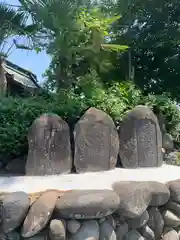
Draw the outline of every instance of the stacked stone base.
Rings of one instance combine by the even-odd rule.
[[[75,190],[64,192],[52,190],[41,193],[40,195],[36,194],[37,198],[32,200],[29,195],[24,192],[18,192],[3,194],[1,196],[1,226],[0,239],[29,239],[74,240],[162,240],[180,240],[180,179],[166,184],[155,182],[118,182],[113,185],[111,190]]]
[[[58,240],[68,239],[75,240],[96,240],[100,239],[113,240],[155,240],[153,239],[161,240],[159,239],[168,240],[180,240],[180,227],[177,227],[176,223],[170,225],[175,227],[164,226],[164,219],[158,208],[150,208],[142,217],[142,222],[138,222],[140,218],[133,220],[136,226],[131,226],[133,225],[127,222],[132,222],[132,219],[123,219],[115,214],[103,218],[91,220],[76,220],[52,219],[48,224],[44,230],[34,236],[27,238],[33,240],[43,240],[47,239]],[[19,229],[15,230],[6,234],[1,231],[0,239],[15,240],[23,239]],[[149,216],[149,212],[150,214],[150,219]],[[170,220],[173,221],[173,219]]]

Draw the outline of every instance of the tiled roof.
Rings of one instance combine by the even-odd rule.
[[[36,75],[35,75],[29,71],[22,68],[14,64],[9,61],[6,60],[4,64],[3,65],[4,69],[7,74],[12,76],[14,81],[15,81],[25,86],[25,87],[32,88],[37,88],[39,87],[37,81]]]

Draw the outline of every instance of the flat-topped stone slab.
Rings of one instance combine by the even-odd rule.
[[[23,191],[29,194],[39,192],[45,191],[49,189],[54,189],[62,191],[73,190],[84,190],[93,189],[91,190],[100,189],[112,189],[112,185],[117,182],[130,181],[143,181],[141,182],[149,181],[154,182],[165,183],[176,180],[180,179],[180,167],[171,165],[164,164],[160,167],[156,168],[149,168],[129,169],[117,168],[113,170],[101,172],[95,172],[80,174],[66,174],[62,175],[40,176],[36,176],[4,177],[0,177],[0,193],[9,192]]]

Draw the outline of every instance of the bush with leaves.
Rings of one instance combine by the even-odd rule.
[[[57,94],[50,94],[47,98],[45,95],[25,98],[15,98],[9,97],[0,99],[0,123],[1,121],[0,130],[0,157],[10,155],[12,158],[27,153],[27,137],[28,129],[34,120],[42,114],[49,112],[57,114],[69,123],[72,130],[75,124],[78,120],[89,107],[96,107],[108,113],[113,119],[118,127],[124,114],[129,110],[139,104],[145,104],[151,107],[158,105],[163,113],[164,113],[167,121],[167,130],[175,137],[177,134],[177,127],[179,126],[180,118],[180,113],[176,106],[177,105],[166,96],[155,96],[149,95],[148,97],[144,97],[139,89],[137,89],[133,83],[129,82],[119,83],[115,83],[110,87],[108,88],[101,83],[96,72],[92,71],[91,73],[79,78],[76,87],[70,89],[62,90]]]
[[[178,140],[179,139],[180,131],[180,110],[175,101],[174,101],[166,94],[162,95],[148,95],[148,96],[143,98],[143,101],[145,104],[153,109],[154,106],[158,106],[159,109],[162,114],[164,115],[166,123],[166,129],[168,133],[172,134],[173,138]]]
[[[46,112],[52,112],[59,115],[68,122],[72,130],[76,122],[89,107],[96,107],[110,114],[117,124],[121,120],[123,115],[126,110],[130,109],[136,105],[140,96],[140,91],[136,89],[131,83],[121,84],[114,84],[111,88],[107,89],[101,84],[96,73],[93,72],[83,77],[79,78],[76,88],[59,91],[59,94],[53,94],[48,97],[43,96],[29,97],[25,99],[23,98],[17,98],[9,97],[0,99],[0,123],[1,121],[0,130],[0,157],[8,155],[16,157],[27,152],[27,137],[28,129],[34,120],[42,114]]]

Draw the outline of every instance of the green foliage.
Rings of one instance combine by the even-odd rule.
[[[58,94],[53,94],[47,98],[40,96],[25,98],[14,98],[10,97],[0,99],[0,123],[1,121],[0,130],[0,155],[6,155],[17,156],[27,152],[27,137],[28,129],[32,122],[43,113],[50,112],[57,114],[67,121],[72,129],[76,122],[88,108],[93,106],[103,110],[112,116],[117,125],[122,118],[125,111],[135,106],[139,100],[140,95],[140,91],[136,89],[133,85],[129,83],[124,85],[122,84],[116,84],[107,90],[99,81],[97,74],[94,72],[78,79],[78,86],[74,89],[61,90]]]
[[[37,24],[39,24],[39,28],[36,34],[39,39],[39,47],[43,46],[48,54],[53,58],[50,67],[46,72],[47,80],[47,85],[50,89],[55,88],[68,88],[76,83],[76,77],[82,76],[89,72],[89,70],[95,70],[98,72],[107,71],[111,67],[111,63],[109,59],[111,52],[123,52],[128,48],[126,45],[112,44],[109,41],[114,38],[111,32],[111,25],[121,17],[119,16],[106,14],[88,0],[78,1],[80,0],[47,0],[43,1],[31,0],[21,0],[22,7],[28,12],[35,22]]]
[[[175,138],[173,139],[177,139],[180,133],[180,124],[179,126],[180,120],[180,110],[177,105],[167,94],[161,95],[150,95],[150,93],[147,97],[143,97],[143,101],[145,104],[153,109],[154,106],[158,106],[158,109],[159,107],[161,113],[164,115],[166,122],[166,130]]]
[[[173,99],[179,100],[180,82],[179,83],[180,75],[180,47],[179,43],[180,39],[179,36],[180,28],[179,30],[180,18],[180,1],[176,0],[135,0],[131,1],[123,0],[118,0],[114,6],[112,5],[114,11],[122,14],[122,18],[113,26],[114,28],[113,32],[116,34],[116,38],[115,43],[119,44],[120,43],[128,44],[131,50],[131,56],[132,64],[135,70],[135,82],[138,87],[142,89],[143,92],[153,94],[157,94],[159,95],[165,92],[170,94]],[[127,55],[126,54],[122,57],[125,58],[125,67],[120,66],[114,74],[119,78],[119,76],[126,75],[125,69],[127,69],[128,63]],[[116,61],[118,65],[120,60]]]
[[[176,166],[180,166],[180,152],[177,152],[176,159]]]
[[[8,49],[5,53],[5,49],[7,42],[6,42],[9,37],[14,37],[12,46],[13,45],[14,43],[16,47],[20,47],[16,40],[17,36],[23,36],[29,42],[32,36],[37,30],[37,25],[35,24],[26,25],[27,19],[26,14],[23,12],[13,8],[9,6],[4,2],[1,2],[0,5],[0,53],[6,56],[8,55],[10,50],[13,47],[8,45],[7,44]]]
[[[178,128],[180,120],[180,112],[177,108],[175,103],[166,96],[154,96],[150,95],[146,97],[143,96],[141,91],[135,87],[135,85],[130,82],[115,83],[108,87],[102,84],[97,73],[95,71],[91,71],[91,73],[87,74],[83,77],[79,77],[75,88],[65,89],[61,89],[57,94],[53,94],[24,98],[14,98],[10,97],[0,99],[0,123],[1,121],[0,130],[0,155],[6,155],[17,156],[27,152],[27,137],[28,129],[34,120],[42,114],[44,113],[51,112],[57,114],[67,121],[72,129],[78,120],[89,107],[95,107],[104,111],[110,115],[115,122],[118,128],[123,116],[127,111],[140,104],[145,104],[153,108],[153,106],[159,106],[161,112],[165,115],[167,122],[167,129],[175,138],[179,132]]]

